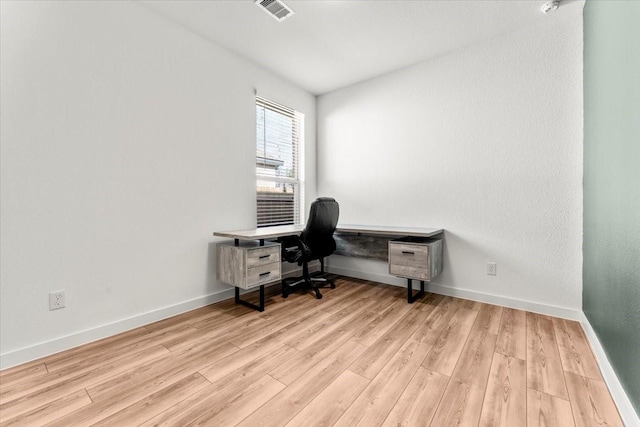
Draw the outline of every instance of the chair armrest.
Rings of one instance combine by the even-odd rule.
[[[286,261],[294,263],[295,262],[302,262],[303,259],[310,257],[311,253],[311,249],[297,236],[287,236],[278,239],[281,244],[283,257]]]

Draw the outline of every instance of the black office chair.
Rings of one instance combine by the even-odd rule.
[[[336,244],[333,235],[337,225],[339,214],[339,205],[333,198],[323,197],[315,200],[311,205],[309,217],[305,228],[299,236],[289,236],[279,239],[282,246],[282,255],[285,260],[292,263],[297,263],[303,267],[303,277],[284,279],[282,283],[282,298],[287,298],[290,293],[298,289],[307,288],[314,290],[317,300],[322,298],[319,288],[335,287],[335,283],[331,280],[318,277],[310,277],[308,266],[309,261],[319,259],[321,266],[321,273],[324,273],[324,257],[331,255],[336,250]]]

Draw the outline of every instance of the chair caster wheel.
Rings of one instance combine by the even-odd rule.
[[[322,295],[321,294],[317,294],[316,297],[318,299],[322,299]]]
[[[333,283],[332,282],[330,288],[333,289],[337,288],[335,287],[337,286]]]
[[[283,293],[282,296],[284,298],[288,298],[288,294]]]

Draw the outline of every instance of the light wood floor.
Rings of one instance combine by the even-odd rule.
[[[623,425],[579,323],[461,299],[430,294],[412,305],[406,304],[406,289],[339,277],[336,290],[325,289],[322,301],[308,294],[295,294],[284,300],[278,294],[269,294],[264,314],[226,301],[0,372],[0,425],[113,426],[145,425],[282,426],[396,426],[500,425],[505,426],[619,426]]]

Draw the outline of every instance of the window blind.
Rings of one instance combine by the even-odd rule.
[[[304,217],[302,210],[304,204],[303,166],[304,130],[304,115],[289,108],[260,97],[256,97],[256,164],[257,226],[260,227],[303,223]]]

